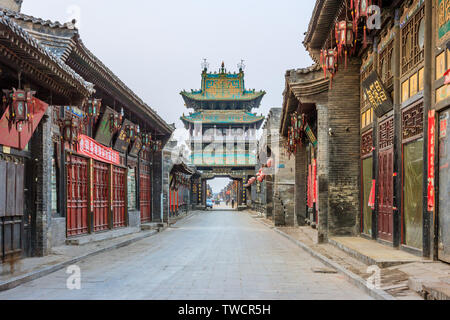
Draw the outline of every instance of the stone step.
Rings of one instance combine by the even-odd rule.
[[[158,230],[158,231],[163,228],[167,226],[167,224],[165,223],[146,223],[141,225],[141,229],[142,231],[151,230]]]
[[[419,262],[425,260],[422,258],[401,250],[390,247],[379,243],[373,240],[370,240],[359,237],[335,237],[329,239],[328,242],[354,257],[367,265],[376,265],[381,268],[386,268],[414,262]]]
[[[117,229],[109,231],[98,233],[80,236],[67,239],[66,242],[67,245],[80,246],[92,243],[113,239],[132,234],[140,232],[140,228],[136,227],[127,227],[125,228]]]

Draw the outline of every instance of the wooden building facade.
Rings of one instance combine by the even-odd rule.
[[[296,177],[309,186],[309,163],[317,154],[317,223],[320,241],[335,236],[362,236],[428,258],[449,261],[449,195],[448,162],[449,152],[447,135],[448,103],[446,73],[449,68],[449,22],[447,1],[435,0],[393,1],[380,1],[380,10],[364,15],[359,6],[367,1],[355,1],[353,10],[350,1],[317,1],[304,43],[317,65],[308,69],[288,71],[283,114],[286,122],[280,128],[286,137],[293,126],[288,121],[294,113],[306,115],[315,108],[317,123],[317,150],[307,148],[311,143],[303,125],[296,153]],[[308,190],[299,185],[296,194],[300,217],[308,217]],[[373,16],[379,24],[373,28],[368,27],[368,17]],[[355,10],[360,10],[358,19],[354,20]],[[345,30],[343,20],[352,26]]]

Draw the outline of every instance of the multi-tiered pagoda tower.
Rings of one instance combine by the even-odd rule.
[[[256,155],[256,132],[261,126],[264,120],[264,116],[258,116],[251,110],[259,107],[265,91],[245,90],[244,79],[244,63],[238,64],[239,72],[228,73],[223,62],[219,72],[209,73],[207,64],[203,63],[201,89],[181,92],[187,108],[195,111],[181,118],[190,135],[191,158],[192,162],[202,174],[193,187],[193,198],[197,200],[198,205],[204,205],[206,200],[206,181],[218,177],[229,177],[238,182],[240,190],[238,197],[235,201],[241,206],[246,204],[247,198],[247,190],[243,186],[251,175],[255,175]]]

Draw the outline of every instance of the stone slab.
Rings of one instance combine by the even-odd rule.
[[[386,268],[398,265],[423,261],[424,259],[415,255],[390,247],[386,246],[374,241],[358,237],[336,237],[329,239],[329,243],[337,247],[351,255],[357,259],[369,265],[376,265],[381,268]]]

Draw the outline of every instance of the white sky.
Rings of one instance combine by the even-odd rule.
[[[280,107],[285,83],[284,74],[289,69],[311,66],[312,62],[302,44],[314,6],[315,0],[230,0],[226,1],[210,0],[49,0],[24,0],[22,12],[38,17],[55,21],[66,22],[76,18],[82,39],[86,46],[99,58],[137,94],[169,123],[175,123],[177,128],[183,128],[179,116],[190,113],[178,92],[184,89],[200,89],[201,61],[206,57],[210,64],[210,70],[217,71],[223,60],[228,71],[237,71],[237,65],[241,59],[245,60],[245,81],[247,89],[265,90],[267,94],[263,100],[260,109],[252,112],[267,114],[271,107]],[[222,181],[211,181],[210,185],[218,192],[224,186]],[[183,130],[177,130],[176,136],[183,136]]]

